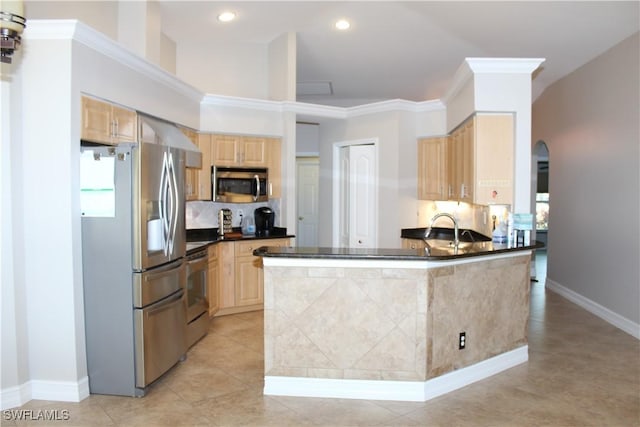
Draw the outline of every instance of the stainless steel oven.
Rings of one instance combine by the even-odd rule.
[[[215,202],[238,203],[250,203],[264,201],[268,201],[268,170],[265,168],[248,168],[226,167],[212,166],[212,198]]]
[[[207,289],[208,285],[207,278],[208,263],[207,248],[196,251],[187,255],[187,284],[186,288],[187,298],[187,336],[188,346],[190,347],[207,333],[209,323],[207,295],[208,291]]]

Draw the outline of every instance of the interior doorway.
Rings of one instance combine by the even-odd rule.
[[[333,196],[334,211],[333,222],[334,226],[333,245],[337,247],[368,248],[377,248],[377,234],[378,220],[377,207],[378,199],[377,190],[378,186],[377,179],[377,140],[360,140],[343,142],[334,144],[334,171]]]
[[[319,157],[298,157],[296,160],[296,194],[297,222],[296,245],[302,247],[317,247],[318,243],[319,179]]]

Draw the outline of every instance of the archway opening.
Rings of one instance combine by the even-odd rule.
[[[541,140],[536,143],[533,152],[534,163],[536,172],[535,187],[535,235],[536,240],[545,244],[544,248],[535,251],[535,260],[536,278],[546,278],[547,255],[547,247],[549,227],[550,202],[549,181],[549,152],[547,144]]]

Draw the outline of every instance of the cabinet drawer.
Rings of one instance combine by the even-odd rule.
[[[239,242],[235,242],[235,256],[237,257],[242,256],[253,255],[253,250],[265,245],[264,240],[249,240],[251,241]]]
[[[281,247],[289,245],[289,241],[288,237],[283,239],[259,239],[242,242],[235,242],[235,251],[236,257],[240,256],[244,256],[253,255],[253,250],[263,246],[274,246]]]

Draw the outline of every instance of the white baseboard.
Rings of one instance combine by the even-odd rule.
[[[528,357],[528,346],[524,346],[472,365],[446,374],[427,381],[394,381],[314,378],[265,376],[264,395],[358,399],[410,401],[425,401],[458,389],[527,361]]]
[[[89,396],[89,388],[88,377],[84,377],[79,382],[50,381],[32,380],[21,385],[2,390],[0,393],[1,397],[1,409],[3,410],[21,406],[33,399],[40,400],[78,402]]]
[[[640,340],[640,325],[587,298],[564,286],[548,278],[546,280],[546,287],[550,290],[558,294],[604,320],[636,338]]]
[[[11,388],[2,389],[0,393],[0,409],[2,410],[9,409],[21,406],[31,400],[31,386],[30,381],[19,386],[9,387]]]

